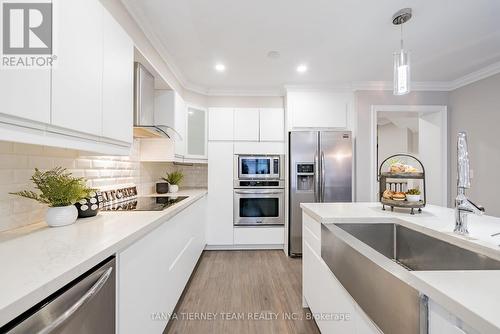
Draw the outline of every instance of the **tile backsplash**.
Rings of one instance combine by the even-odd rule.
[[[26,189],[34,189],[30,179],[35,167],[44,170],[60,166],[68,169],[74,176],[87,178],[89,186],[98,188],[130,183],[137,184],[139,194],[148,194],[154,192],[155,182],[168,171],[179,169],[186,175],[180,187],[207,187],[207,165],[197,164],[191,166],[177,165],[170,163],[152,163],[139,161],[139,142],[135,140],[130,156],[91,156],[76,150],[31,145],[0,141],[0,232],[31,224],[43,220],[46,207],[34,201],[8,194],[14,192]]]

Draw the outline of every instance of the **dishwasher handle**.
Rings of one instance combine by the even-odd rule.
[[[52,322],[37,333],[38,334],[48,334],[54,330],[63,323],[81,307],[87,302],[93,298],[102,288],[108,280],[113,270],[113,267],[106,270],[91,288],[77,301],[69,308]]]

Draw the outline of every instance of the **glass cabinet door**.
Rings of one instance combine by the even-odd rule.
[[[187,107],[187,155],[193,157],[206,158],[207,136],[207,114],[206,110],[192,107]]]

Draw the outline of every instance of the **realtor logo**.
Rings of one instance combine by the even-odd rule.
[[[52,3],[46,2],[39,2],[33,3],[4,0],[2,4],[2,63],[2,67],[19,68],[47,67],[52,65],[53,58],[53,7]]]

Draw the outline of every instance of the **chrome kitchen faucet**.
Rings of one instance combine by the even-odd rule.
[[[481,216],[485,211],[484,207],[475,204],[467,198],[465,194],[466,190],[470,188],[470,167],[468,149],[467,140],[467,136],[465,132],[461,132],[458,134],[457,149],[457,196],[455,202],[455,227],[454,232],[463,235],[468,235],[467,216],[470,212]]]

